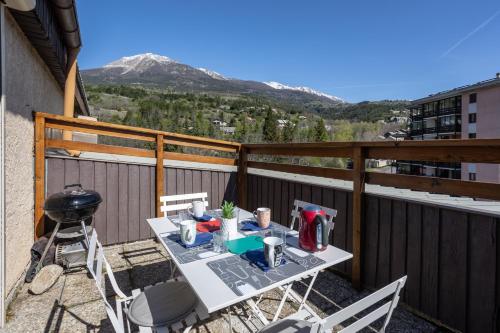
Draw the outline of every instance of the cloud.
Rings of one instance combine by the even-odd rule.
[[[500,14],[500,10],[496,11],[492,16],[487,19],[457,42],[447,50],[441,55],[441,58],[445,57],[458,47],[465,41],[471,37],[486,26],[492,21]]]

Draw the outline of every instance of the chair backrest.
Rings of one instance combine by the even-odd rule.
[[[310,203],[303,201],[295,199],[294,202],[294,207],[291,213],[291,217],[292,217],[290,225],[290,229],[294,229],[294,226],[296,221],[300,216],[300,212],[304,207],[308,205],[312,205],[312,203]],[[333,231],[334,226],[334,222],[333,221],[337,214],[337,210],[330,208],[318,205],[322,210],[326,211],[325,212],[330,226],[330,231]]]
[[[160,197],[160,202],[162,203],[161,210],[164,214],[164,217],[167,217],[168,212],[188,209],[192,206],[192,202],[180,203],[168,205],[169,202],[173,202],[191,200],[191,201],[196,200],[200,200],[204,202],[205,207],[208,207],[208,195],[206,191],[201,193],[196,193],[175,195],[163,196]]]
[[[123,299],[127,298],[125,294],[120,289],[118,286],[110,265],[104,255],[104,251],[102,246],[97,239],[97,233],[94,228],[91,236],[88,250],[87,261],[87,268],[95,281],[100,294],[105,304],[107,314],[116,332],[120,333],[125,332],[123,323],[122,310],[117,304],[117,311],[116,313],[107,300],[106,296],[104,272],[106,272],[113,289],[117,296]]]
[[[384,332],[389,322],[393,312],[399,301],[399,293],[404,286],[406,281],[406,275],[381,289],[326,318],[315,324],[312,331],[318,331],[320,332],[329,331],[337,325],[367,309],[386,298],[392,295],[391,299],[386,302],[382,305],[338,332],[344,333],[353,332],[357,332],[366,327],[378,319],[386,315],[383,325],[379,331],[380,332]]]

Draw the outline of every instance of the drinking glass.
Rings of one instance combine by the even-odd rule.
[[[213,237],[213,248],[214,252],[223,253],[227,251],[226,247],[225,242],[228,238],[228,233],[222,230],[217,230],[212,233]]]
[[[287,235],[287,231],[285,229],[281,229],[277,228],[272,230],[272,236],[279,238],[283,241],[283,248],[287,247],[286,246],[286,244],[287,238],[286,240]]]

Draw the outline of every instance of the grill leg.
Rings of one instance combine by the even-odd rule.
[[[61,223],[59,222],[58,221],[52,233],[46,246],[38,264],[36,267],[36,268],[35,272],[38,273],[42,267],[44,259],[49,249],[52,244],[56,234],[57,233]]]
[[[84,220],[82,220],[81,223],[82,228],[82,232],[83,232],[85,237],[87,248],[88,250],[89,246],[89,240],[88,238],[86,226]]]

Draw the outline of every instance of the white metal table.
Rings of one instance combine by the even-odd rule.
[[[301,304],[299,310],[303,308],[313,315],[317,317],[313,310],[306,304],[306,300],[318,273],[327,268],[352,258],[352,254],[330,245],[323,251],[312,254],[324,262],[319,265],[271,284],[263,288],[245,291],[242,295],[238,295],[206,264],[212,261],[230,257],[235,255],[229,252],[212,256],[187,263],[180,263],[168,245],[163,239],[166,235],[178,232],[178,227],[168,218],[152,218],[147,220],[158,239],[168,252],[175,264],[194,291],[209,313],[212,313],[244,301],[246,302],[264,325],[270,323],[258,307],[258,303],[252,299],[268,291],[279,287],[283,292],[283,297],[273,320],[277,320],[287,297]],[[308,277],[312,277],[305,295],[301,296],[292,291],[292,283]],[[288,248],[292,247],[299,251],[297,241],[297,232],[290,230],[292,241],[288,240]],[[240,209],[240,220],[253,218],[252,213]],[[240,232],[240,237],[256,232]]]

